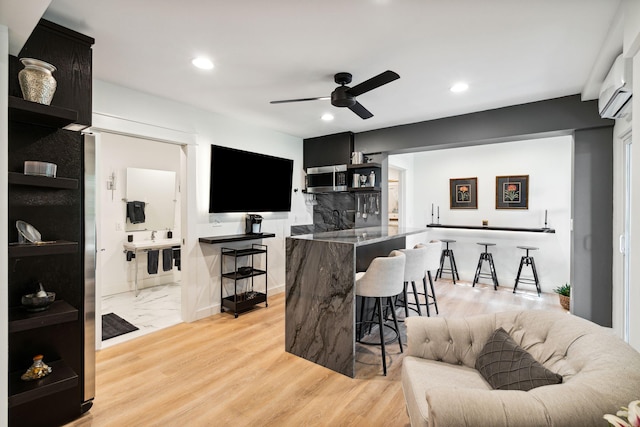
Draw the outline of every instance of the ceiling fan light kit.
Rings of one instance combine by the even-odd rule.
[[[363,119],[367,119],[374,116],[369,111],[356,100],[356,97],[367,92],[400,78],[398,74],[392,71],[388,70],[363,82],[353,87],[346,86],[352,82],[352,74],[345,72],[341,72],[334,75],[334,82],[340,85],[331,94],[331,102],[333,106],[340,107],[346,107]],[[270,102],[273,104],[308,101],[327,99],[327,97],[317,97],[315,98],[307,98],[272,101]]]

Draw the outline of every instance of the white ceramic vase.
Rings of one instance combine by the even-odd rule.
[[[47,105],[50,104],[56,90],[57,83],[51,72],[56,71],[56,67],[46,62],[37,59],[27,58],[20,59],[25,68],[21,70],[18,74],[19,81],[23,96],[25,100]]]

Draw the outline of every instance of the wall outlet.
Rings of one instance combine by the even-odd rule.
[[[123,231],[123,227],[122,223],[118,222],[116,222],[115,225],[115,230],[118,231]]]

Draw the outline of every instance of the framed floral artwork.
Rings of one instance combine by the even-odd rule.
[[[450,209],[477,209],[477,177],[473,177],[471,178],[458,178],[450,179]]]
[[[528,195],[529,175],[521,175],[517,176],[496,176],[496,209],[528,209]]]

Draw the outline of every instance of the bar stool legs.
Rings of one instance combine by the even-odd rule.
[[[521,246],[516,246],[520,249],[526,250],[526,255],[521,257],[521,259],[518,271],[513,290],[513,293],[515,293],[519,282],[534,283],[539,297],[541,294],[541,288],[539,282],[537,271],[535,265],[534,257],[529,255],[529,251],[537,250],[537,247]],[[533,275],[533,279],[521,277],[523,266],[530,266],[532,270]]]
[[[427,271],[427,275],[423,280],[425,299],[426,310],[427,316],[431,316],[430,315],[429,305],[433,304],[437,314],[439,314],[436,296],[434,288],[432,276],[430,271]],[[431,294],[429,294],[427,287],[427,278],[430,284]],[[431,298],[432,302],[429,302]]]
[[[472,287],[475,287],[475,285],[481,277],[490,278],[492,279],[494,286],[495,291],[499,285],[496,272],[494,263],[493,261],[492,254],[488,252],[488,246],[495,246],[495,243],[477,243],[477,244],[485,247],[484,252],[481,253],[476,271],[474,278]],[[483,263],[484,261],[488,261],[490,270],[490,275],[485,274],[481,272]]]
[[[385,306],[385,314],[383,317],[383,297],[375,297],[374,317],[377,317],[377,322],[374,319],[365,321],[361,320],[357,325],[358,328],[367,324],[371,325],[377,323],[379,328],[380,342],[365,342],[360,339],[360,333],[358,333],[356,342],[367,345],[380,345],[382,354],[383,374],[387,376],[386,355],[386,344],[393,343],[397,338],[400,348],[400,352],[403,353],[403,348],[399,326],[395,311],[395,306],[391,297],[386,298],[387,303]],[[384,327],[391,329],[395,332],[394,337],[388,340],[384,340]],[[393,318],[394,328],[384,323],[384,320],[388,311],[390,311]],[[389,306],[392,310],[386,310]],[[363,300],[362,306],[364,306],[364,302]],[[361,316],[364,314],[361,311]],[[369,328],[369,333],[372,331]]]
[[[452,276],[453,283],[456,284],[456,280],[460,280],[454,255],[453,250],[449,248],[449,243],[455,243],[455,240],[445,239],[440,240],[446,244],[446,248],[442,250],[442,253],[440,259],[440,266],[436,273],[436,282],[440,278],[442,278],[442,273],[450,273]],[[445,261],[448,257],[450,267],[445,269]]]

